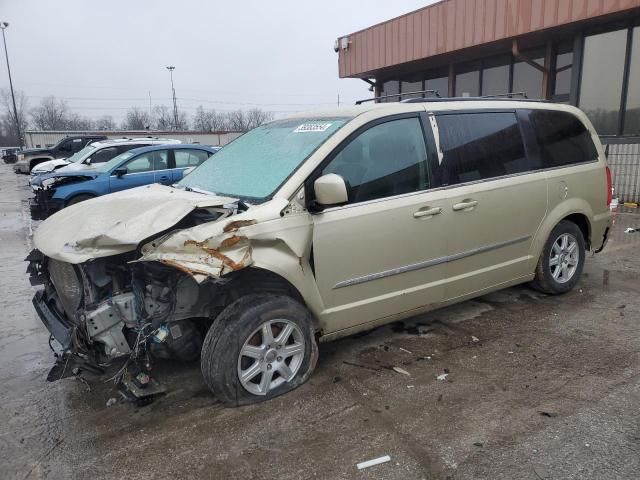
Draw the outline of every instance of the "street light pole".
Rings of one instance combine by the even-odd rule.
[[[174,128],[177,132],[178,128],[178,113],[177,106],[176,97],[172,74],[175,69],[175,66],[166,66],[167,70],[169,70],[170,74],[172,91],[173,105],[174,124]]]
[[[10,89],[12,100],[17,133],[19,146],[22,148],[23,144],[20,126],[20,122],[18,116],[15,98],[13,87],[9,61],[7,48],[6,44],[5,29],[9,26],[9,22],[0,22],[0,28],[2,31],[3,41],[5,52],[6,61],[10,86]]]

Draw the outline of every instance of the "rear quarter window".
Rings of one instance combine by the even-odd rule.
[[[534,131],[539,150],[542,168],[553,168],[588,162],[597,160],[598,154],[590,133],[582,122],[576,117],[568,112],[544,110],[531,110],[528,115]]]

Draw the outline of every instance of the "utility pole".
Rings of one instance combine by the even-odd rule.
[[[9,22],[0,22],[0,29],[2,29],[2,33],[5,52],[6,61],[10,86],[10,90],[12,99],[14,114],[14,118],[16,125],[16,129],[18,138],[19,146],[22,147],[23,145],[22,136],[20,126],[20,121],[18,117],[17,109],[13,87],[9,61],[7,48],[6,44],[5,29],[9,26]]]
[[[172,74],[175,69],[175,66],[166,66],[167,70],[169,70],[170,74],[172,91],[173,105],[174,125],[174,129],[178,131],[178,112],[177,108],[176,97]]]

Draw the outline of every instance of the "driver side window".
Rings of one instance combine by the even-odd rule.
[[[415,117],[388,121],[371,127],[352,140],[338,153],[322,171],[322,175],[331,173],[338,174],[346,181],[349,193],[349,203],[356,203],[423,190],[429,187],[427,168],[427,156],[422,127],[419,119]]]

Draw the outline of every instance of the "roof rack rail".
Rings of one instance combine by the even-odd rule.
[[[484,95],[477,98],[488,98],[486,99],[495,98],[513,98],[517,96],[521,97],[524,99],[528,99],[526,92],[507,92],[509,93],[498,94],[488,95]]]
[[[418,91],[406,92],[395,94],[383,95],[366,99],[357,100],[354,105],[360,105],[366,102],[374,102],[378,100],[390,98],[398,98],[398,101],[403,101],[408,102],[409,99],[402,100],[402,97],[405,96],[419,94],[430,94],[438,98],[442,98],[437,90],[422,90]]]

